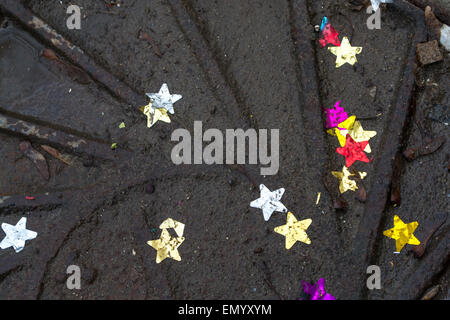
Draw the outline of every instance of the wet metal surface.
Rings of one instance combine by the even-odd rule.
[[[390,206],[391,186],[402,198],[400,210],[414,205],[404,189],[414,188],[414,180],[401,180],[410,170],[407,163],[402,171],[393,159],[404,151],[416,105],[416,43],[426,40],[423,13],[403,0],[388,6],[381,31],[367,31],[364,14],[350,11],[341,0],[335,4],[297,0],[269,3],[265,1],[229,1],[226,5],[200,0],[124,4],[114,15],[104,14],[104,2],[81,1],[86,17],[83,21],[83,33],[71,33],[56,24],[65,13],[65,5],[28,0],[31,11],[23,7],[20,1],[7,0],[0,2],[1,12],[20,21],[22,27],[9,20],[8,27],[0,29],[0,72],[17,75],[0,79],[0,164],[7,169],[0,173],[0,217],[9,223],[26,214],[30,228],[40,234],[20,255],[0,251],[0,298],[54,298],[221,299],[298,299],[302,280],[313,282],[325,276],[328,291],[338,298],[418,298],[441,275],[448,262],[448,241],[437,241],[448,235],[448,225],[443,225],[431,239],[421,260],[405,254],[398,259],[406,267],[390,270],[385,266],[392,257],[391,248],[381,234],[394,209]],[[206,128],[281,128],[281,169],[276,176],[261,177],[254,166],[174,166],[170,160],[170,133],[179,126],[191,130],[193,120],[203,120]],[[364,184],[368,194],[365,203],[346,193],[341,199],[331,194],[338,186],[330,172],[343,165],[335,155],[333,140],[324,133],[321,109],[339,99],[343,99],[346,109],[358,116],[381,114],[364,120],[363,127],[379,132],[372,144],[374,162],[356,169],[369,172]],[[312,217],[313,222],[308,231],[312,245],[296,244],[287,254],[283,238],[270,231],[286,222],[280,213],[266,222],[247,205],[257,197],[259,182],[272,189],[286,187],[283,203],[299,217]],[[313,27],[326,14],[354,45],[362,45],[365,53],[354,67],[334,69],[334,57],[318,47]],[[145,103],[144,92],[156,92],[163,81],[183,95],[171,124],[158,124],[149,131],[137,107]],[[186,240],[180,248],[183,263],[154,263],[154,251],[145,244],[158,237],[153,231],[169,216],[186,224]],[[18,144],[25,139],[47,158],[50,178],[46,183],[28,159],[23,159]],[[86,273],[83,288],[76,296],[64,288],[66,266],[78,263]],[[379,263],[383,271],[383,290],[373,293],[365,288],[366,266]],[[49,145],[74,157],[73,166],[47,155],[39,145]],[[80,81],[64,65],[71,65],[88,74],[92,81]],[[418,212],[420,222],[436,220],[434,212]],[[58,58],[48,59],[41,55],[46,48],[54,51]],[[143,41],[137,36],[141,29],[152,41]],[[376,85],[376,98],[364,93]],[[337,201],[349,208],[335,211]],[[433,156],[442,157],[446,143]],[[116,151],[110,148],[112,142],[119,143]],[[446,289],[445,278],[439,284]],[[97,28],[104,23],[109,29]]]

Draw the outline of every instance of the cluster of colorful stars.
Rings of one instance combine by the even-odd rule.
[[[264,184],[260,184],[260,197],[250,203],[251,207],[262,209],[265,221],[268,221],[274,211],[283,212],[283,213],[287,212],[287,221],[285,225],[279,226],[274,229],[275,232],[285,236],[285,246],[288,250],[298,241],[308,244],[312,243],[311,241],[306,233],[306,229],[311,225],[313,219],[307,219],[298,221],[293,213],[289,211],[280,201],[286,189],[282,188],[271,192]]]
[[[348,190],[354,191],[358,188],[356,182],[349,177],[357,175],[348,170],[355,161],[370,162],[365,153],[371,153],[369,140],[376,135],[376,131],[365,131],[354,114],[350,118],[338,101],[333,108],[324,109],[326,116],[325,125],[329,134],[337,137],[340,145],[335,151],[345,157],[345,165],[341,171],[332,171],[333,175],[340,180],[339,190],[342,194]],[[250,203],[251,207],[258,208],[262,210],[265,221],[269,220],[274,211],[287,213],[286,224],[274,228],[275,232],[285,236],[285,246],[288,251],[298,241],[307,244],[312,244],[306,232],[312,222],[310,218],[299,221],[280,201],[286,189],[281,188],[271,192],[265,185],[260,184],[260,197]],[[156,264],[168,258],[181,262],[181,257],[177,249],[184,241],[184,224],[169,218],[162,222],[159,227],[162,231],[159,239],[147,241],[147,244],[156,250]],[[177,94],[170,94],[167,84],[163,83],[158,93],[146,93],[150,100],[147,105],[139,108],[147,117],[147,127],[151,127],[158,121],[170,123],[169,113],[174,114],[173,104],[183,97]],[[318,41],[323,48],[330,43],[335,46],[328,49],[336,56],[336,69],[347,63],[353,65],[357,62],[356,55],[362,52],[362,47],[352,47],[347,37],[342,38],[342,43],[338,37],[339,33],[333,28],[325,16],[321,24],[322,38]],[[7,236],[0,242],[0,249],[12,247],[17,253],[24,249],[25,241],[37,238],[37,233],[26,229],[26,223],[27,219],[23,216],[15,226],[4,223],[0,225]],[[420,241],[413,234],[418,226],[417,221],[406,224],[395,214],[394,219],[394,227],[383,232],[383,235],[396,240],[396,249],[399,253],[406,244],[419,245]],[[302,281],[303,291],[310,295],[310,300],[335,300],[335,297],[325,292],[325,278],[320,278],[315,285]],[[379,6],[380,0],[371,0],[375,7]],[[364,172],[357,172],[361,179],[368,174]],[[169,229],[174,229],[176,237],[170,236]],[[126,124],[121,124],[120,128],[124,128]],[[388,0],[381,0],[381,2],[391,2]]]
[[[360,179],[364,179],[367,174],[366,172],[350,172],[349,168],[357,161],[368,163],[370,161],[365,153],[371,153],[371,149],[368,141],[377,134],[376,131],[365,131],[355,115],[349,117],[344,108],[340,106],[341,101],[337,101],[334,107],[329,109],[324,109],[326,117],[325,122],[327,133],[337,137],[340,145],[335,151],[345,157],[345,164],[342,171],[332,171],[332,175],[340,180],[339,189],[340,193],[344,193],[348,190],[356,191],[358,188],[356,181],[349,177],[359,175]],[[328,44],[332,44],[336,46],[328,49],[337,56],[336,65],[336,69],[346,63],[353,65],[357,62],[356,55],[362,52],[362,47],[351,47],[346,36],[340,43],[338,36],[339,33],[334,29],[328,21],[327,17],[324,17],[321,24],[322,38],[318,40],[322,48]],[[396,215],[394,217],[394,227],[383,232],[382,234],[395,240],[397,253],[407,244],[415,245],[419,245],[420,241],[412,234],[418,226],[417,221],[406,224]],[[380,2],[386,3],[393,2],[388,0],[372,0],[372,5],[375,11],[378,11]]]
[[[356,55],[362,53],[362,47],[352,47],[347,37],[343,37],[342,42],[338,38],[339,33],[334,29],[328,21],[327,17],[323,17],[320,29],[322,32],[322,37],[319,41],[320,45],[324,47],[331,43],[335,47],[329,47],[328,50],[336,56],[336,69],[347,63],[354,65],[357,61]]]
[[[340,105],[341,101],[337,101],[333,109],[324,109],[326,116],[325,126],[328,128],[327,133],[337,137],[340,145],[336,150],[337,153],[343,155],[345,158],[345,165],[342,170],[342,172],[336,171],[332,171],[333,175],[340,180],[339,190],[342,194],[348,190],[354,191],[358,188],[355,181],[348,178],[355,175],[355,173],[351,173],[348,169],[352,166],[355,161],[370,162],[365,152],[370,153],[371,149],[369,144],[369,140],[376,135],[376,131],[365,131],[359,121],[356,121],[356,115],[349,116]],[[366,176],[366,172],[359,172],[360,178],[362,179]]]
[[[170,94],[168,87],[165,82],[161,87],[158,93],[147,93],[146,95],[150,100],[148,104],[139,108],[147,117],[147,127],[151,127],[158,121],[162,121],[168,123],[172,121],[167,113],[174,114],[173,104],[182,98],[182,96],[178,94]]]
[[[307,244],[311,244],[311,241],[306,232],[306,231],[313,221],[310,218],[299,221],[292,212],[289,211],[280,201],[286,189],[281,188],[271,192],[264,184],[260,184],[260,197],[250,203],[251,207],[262,209],[264,220],[268,222],[274,211],[287,213],[287,220],[285,225],[279,226],[274,228],[275,232],[284,236],[285,236],[285,246],[287,250],[291,249],[297,241]],[[322,278],[318,280],[317,284],[313,285],[302,281],[304,292],[310,295],[310,300],[336,300],[333,296],[325,292],[324,286],[326,281]]]

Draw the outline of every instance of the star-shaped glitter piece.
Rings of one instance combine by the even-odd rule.
[[[173,228],[178,236],[178,237],[182,237],[184,232],[185,224],[182,223],[172,219],[173,218],[169,218],[162,222],[159,228],[162,229],[168,229]]]
[[[354,65],[357,61],[356,54],[360,54],[362,51],[362,47],[353,47],[351,46],[347,37],[344,37],[341,43],[341,46],[328,48],[328,50],[337,56],[336,61],[336,68],[338,68],[345,64],[345,63],[349,63],[350,65]]]
[[[334,171],[331,172],[333,176],[334,176],[340,180],[339,189],[339,190],[341,194],[347,191],[348,190],[356,191],[356,189],[358,189],[356,182],[357,181],[352,180],[348,177],[356,175],[351,173],[350,173],[347,167],[343,166],[342,172]]]
[[[274,191],[270,191],[264,184],[260,184],[260,198],[257,199],[251,202],[250,205],[251,207],[258,208],[262,209],[265,221],[269,220],[274,211],[283,212],[287,212],[287,209],[280,201],[286,189],[281,188]]]
[[[346,142],[346,136],[349,132],[350,129],[352,129],[355,122],[356,116],[353,115],[344,121],[340,123],[339,123],[337,128],[334,128],[334,134],[331,130],[333,129],[326,131],[330,134],[337,136],[338,139],[341,146],[342,147],[344,147]]]
[[[172,122],[171,121],[166,109],[162,108],[155,108],[153,107],[151,102],[149,102],[146,106],[140,107],[140,109],[147,117],[147,127],[149,128],[153,126],[157,121],[162,121],[168,123]]]
[[[332,44],[336,46],[340,46],[341,45],[340,41],[338,37],[339,34],[330,23],[326,23],[324,27],[322,29],[322,33],[323,37],[319,39],[319,42],[322,48],[329,44]]]
[[[369,141],[371,139],[370,138],[374,137],[377,133],[376,131],[365,131],[362,127],[361,123],[358,121],[356,121],[353,126],[348,132],[352,138],[353,139],[357,142]],[[365,152],[370,153],[371,153],[371,149],[369,144],[368,143],[366,147],[364,150]]]
[[[325,280],[324,278],[320,278],[315,285],[311,284],[305,281],[302,281],[302,284],[304,292],[310,295],[310,300],[336,300],[335,297],[325,291]]]
[[[349,115],[345,112],[343,107],[340,107],[340,102],[342,101],[336,101],[334,108],[324,109],[322,110],[325,112],[326,116],[325,122],[326,128],[331,128],[335,127],[340,123],[347,119]]]
[[[413,234],[416,229],[419,225],[417,221],[406,224],[395,214],[393,221],[394,221],[394,227],[383,232],[383,235],[396,240],[396,252],[400,252],[403,247],[407,244],[415,245],[419,245],[420,242]]]
[[[367,147],[368,141],[358,142],[354,141],[349,134],[347,134],[345,147],[336,148],[336,152],[342,155],[344,155],[346,163],[346,167],[349,168],[355,161],[370,162],[363,150]]]
[[[170,94],[168,87],[166,83],[164,83],[161,87],[158,93],[146,93],[146,95],[150,98],[154,108],[162,108],[166,109],[169,113],[174,114],[173,104],[182,98],[182,95],[176,94]]]
[[[371,0],[371,3],[373,11],[377,12],[381,3],[393,3],[393,0]]]
[[[288,250],[296,243],[294,242],[300,241],[309,245],[311,242],[308,236],[305,232],[312,222],[312,219],[307,219],[298,221],[292,212],[287,212],[287,222],[285,225],[279,226],[274,229],[275,232],[285,236],[286,240],[285,241],[285,245]]]
[[[12,246],[16,253],[17,253],[23,250],[25,245],[25,241],[35,239],[38,233],[27,229],[26,228],[26,224],[27,218],[22,217],[15,226],[3,222],[1,226],[6,235],[6,236],[0,243],[0,248],[5,249]]]
[[[177,248],[181,245],[185,239],[184,237],[171,237],[167,229],[163,229],[160,238],[156,240],[151,240],[146,243],[154,248],[157,252],[156,263],[159,263],[167,258],[171,258],[177,261],[182,261]]]

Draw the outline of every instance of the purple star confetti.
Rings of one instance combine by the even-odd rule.
[[[330,128],[337,127],[338,124],[344,121],[348,118],[348,114],[345,112],[343,107],[340,107],[340,102],[342,101],[337,101],[334,107],[335,108],[327,109],[323,109],[326,114],[326,128]]]
[[[310,300],[336,300],[334,296],[331,295],[325,291],[325,282],[324,278],[320,278],[317,282],[316,284],[311,284],[307,282],[303,281],[302,280],[302,284],[304,292],[310,295]]]

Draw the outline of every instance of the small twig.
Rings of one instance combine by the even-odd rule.
[[[438,229],[445,223],[447,219],[448,214],[447,212],[444,218],[443,218],[441,222],[437,224],[434,228],[432,228],[429,234],[425,239],[426,240],[422,241],[420,245],[412,247],[412,248],[409,250],[413,252],[416,258],[418,258],[422,257],[425,252],[426,248],[428,242]]]
[[[274,291],[275,294],[277,294],[280,300],[284,300],[284,299],[281,295],[276,289],[270,281],[269,279],[265,278],[264,279],[265,281],[270,288],[270,289]]]
[[[148,41],[152,46],[154,49],[155,55],[156,55],[161,58],[162,56],[161,52],[158,46],[154,40],[146,33],[141,30],[139,30],[138,37],[140,39],[144,39]]]
[[[378,114],[373,116],[362,117],[358,116],[358,120],[372,120],[377,119],[383,114],[381,113]]]
[[[271,290],[273,290],[275,294],[279,297],[280,300],[285,300],[284,298],[278,291],[271,282],[270,279],[270,274],[267,265],[265,261],[262,261],[263,268],[258,264],[256,264],[258,268],[264,275],[264,280]]]

